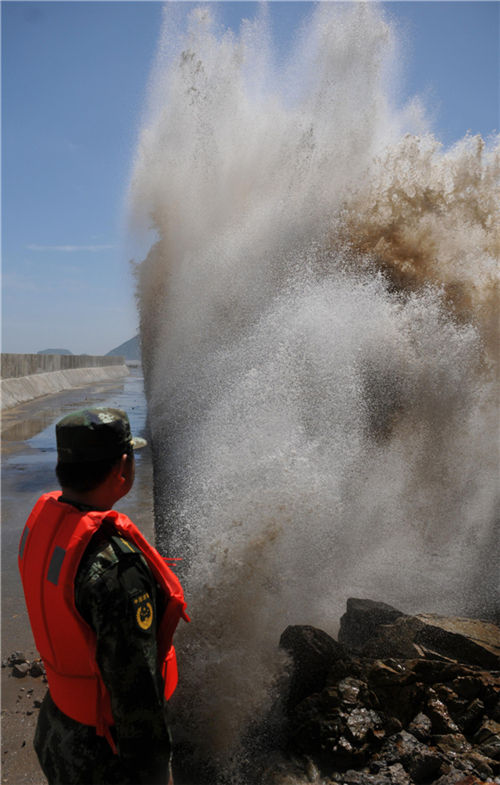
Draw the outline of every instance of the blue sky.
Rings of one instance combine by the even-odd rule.
[[[124,229],[124,202],[130,167],[144,104],[145,90],[160,30],[162,5],[154,1],[55,2],[2,1],[2,277],[3,311],[2,352],[34,352],[48,348],[68,348],[74,353],[104,354],[137,333],[137,324],[129,259],[141,260]],[[382,4],[404,34],[405,66],[401,101],[413,95],[423,95],[433,121],[433,132],[447,146],[470,132],[488,136],[499,127],[499,2],[458,1],[429,2],[391,2]],[[310,2],[270,2],[270,10],[279,49],[285,53],[297,24],[313,8]],[[242,17],[253,17],[256,4],[249,2],[225,2],[221,4],[222,21],[237,30]]]

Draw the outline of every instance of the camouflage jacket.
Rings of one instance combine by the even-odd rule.
[[[133,543],[126,543],[104,524],[93,536],[82,558],[75,581],[75,601],[78,611],[97,634],[96,659],[104,682],[110,694],[115,725],[112,732],[119,754],[114,756],[108,741],[96,735],[95,728],[77,723],[59,710],[48,694],[41,708],[35,739],[35,749],[49,783],[119,783],[134,785],[164,785],[168,782],[171,751],[168,706],[163,694],[163,680],[159,669],[156,639],[157,625],[163,611],[163,596],[155,582],[144,558]],[[148,594],[153,611],[153,622],[145,630],[138,622],[134,601],[142,600]]]

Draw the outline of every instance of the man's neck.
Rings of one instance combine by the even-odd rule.
[[[77,492],[69,488],[62,487],[62,496],[66,502],[79,506],[88,508],[89,510],[102,511],[106,511],[112,509],[117,500],[108,494],[104,492],[99,488],[85,493]]]

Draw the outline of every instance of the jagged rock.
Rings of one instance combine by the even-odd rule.
[[[474,736],[474,741],[477,745],[485,742],[492,737],[498,736],[500,733],[500,724],[492,720],[486,720],[481,726]]]
[[[14,665],[13,670],[13,675],[18,678],[23,678],[28,674],[30,666],[27,662],[22,662]]]
[[[380,778],[378,785],[405,785],[436,782],[447,785],[463,782],[489,781],[500,773],[500,673],[482,668],[471,660],[477,657],[477,648],[484,649],[481,657],[492,657],[492,652],[476,640],[483,626],[475,627],[471,620],[450,620],[450,629],[438,627],[430,616],[410,617],[386,606],[396,616],[391,623],[374,627],[359,656],[350,655],[324,633],[313,628],[295,628],[317,658],[322,670],[315,683],[324,685],[290,709],[290,750],[312,759],[324,783],[337,782],[352,785],[373,785]],[[369,619],[376,603],[352,601]],[[457,662],[450,655],[453,647],[462,660]],[[301,650],[292,659],[301,664]],[[325,666],[330,656],[331,663],[325,679]],[[458,633],[454,622],[462,624]],[[309,686],[314,681],[309,672]],[[304,636],[302,630],[313,631]]]
[[[486,757],[475,751],[469,751],[465,755],[460,756],[462,761],[466,760],[469,763],[473,765],[474,773],[484,777],[492,777],[500,771],[500,764],[492,759]]]
[[[379,626],[368,641],[364,645],[361,653],[363,657],[384,659],[389,657],[406,660],[425,657],[425,652],[414,642],[417,636],[424,626],[423,622],[413,617],[401,616],[393,623]]]
[[[407,665],[413,665],[415,661],[396,663],[389,661],[382,663],[378,661],[372,665],[368,673],[368,694],[375,692],[378,704],[376,708],[395,718],[405,726],[421,711],[426,702],[427,698],[424,685],[416,681],[415,673]],[[390,667],[387,663],[392,662]]]
[[[25,655],[21,652],[17,651],[11,654],[7,660],[7,665],[12,666],[25,663],[27,662]]]
[[[424,742],[429,738],[432,727],[432,722],[423,712],[419,712],[408,727],[408,732],[417,738],[419,741]]]
[[[353,740],[357,743],[362,743],[375,732],[382,729],[382,724],[380,716],[374,711],[363,708],[355,708],[349,715],[346,723]]]
[[[343,644],[354,652],[360,652],[366,642],[373,634],[380,625],[391,624],[404,613],[387,604],[370,600],[351,598],[347,600],[346,613],[341,617],[338,637],[339,643]]]
[[[406,684],[408,679],[408,671],[403,663],[392,660],[387,661],[375,660],[369,669],[368,676],[369,682],[376,687],[400,685]]]
[[[403,730],[403,727],[400,721],[396,718],[391,716],[391,717],[387,718],[387,721],[385,725],[386,733],[388,737],[396,734]]]
[[[466,712],[457,719],[457,723],[460,729],[466,734],[473,735],[476,731],[484,714],[485,708],[484,703],[478,698],[471,703]]]
[[[500,724],[493,720],[486,720],[481,726],[474,736],[474,742],[477,746],[480,753],[494,760],[500,760]]]
[[[392,785],[411,785],[410,777],[403,767],[399,762],[388,767],[389,774]]]
[[[416,618],[424,623],[424,628],[419,634],[416,642],[450,658],[491,670],[498,670],[500,666],[500,628],[494,623],[473,619],[458,617],[445,617],[433,614],[418,614]]]
[[[452,681],[451,686],[454,691],[458,696],[467,700],[472,700],[476,698],[480,690],[481,684],[480,679],[473,676],[460,676]]]
[[[431,719],[433,731],[436,734],[442,735],[458,733],[459,729],[457,725],[452,720],[446,707],[443,702],[436,698],[431,698],[428,702],[426,712],[430,719]]]
[[[477,747],[478,752],[486,757],[487,757],[496,761],[500,761],[500,737],[496,736],[488,742]]]
[[[31,665],[29,672],[30,676],[35,678],[45,674],[45,668],[42,660],[35,660]]]
[[[432,684],[450,682],[464,673],[464,666],[452,661],[441,661],[425,659],[419,659],[410,666],[417,680],[425,684],[434,685]]]
[[[453,734],[435,735],[433,738],[433,743],[439,750],[447,755],[451,753],[455,754],[467,752],[471,749],[471,745],[462,734],[458,733]]]
[[[482,690],[480,695],[485,707],[485,714],[491,719],[497,722],[500,722],[500,674],[498,674],[496,678],[496,684],[488,683],[487,678],[484,679],[482,686]],[[485,677],[489,674],[484,673]]]
[[[279,646],[290,654],[293,664],[293,668],[288,691],[287,703],[289,707],[293,707],[306,697],[316,692],[320,692],[324,688],[329,670],[336,659],[341,659],[347,656],[346,650],[324,631],[305,625],[288,626],[281,636]]]
[[[341,702],[348,705],[355,705],[358,701],[361,691],[366,688],[366,684],[359,680],[354,678],[349,677],[344,679],[337,684],[337,689]]]
[[[402,731],[389,739],[381,749],[380,754],[389,764],[401,763],[412,779],[417,783],[431,778],[441,767],[442,757],[437,751],[424,745],[408,732]]]
[[[383,659],[391,656],[399,659],[424,658],[446,662],[461,662],[491,670],[500,669],[500,630],[496,624],[459,617],[446,617],[430,614],[408,616],[392,609],[392,616],[387,610],[385,620],[381,611],[376,614],[368,600],[355,600],[354,612],[345,614],[344,632],[339,633],[339,640],[349,645],[355,651],[361,652],[364,657]],[[358,634],[352,628],[356,617],[367,617]],[[358,606],[365,611],[357,610]]]
[[[328,673],[325,688],[332,691],[332,693],[338,693],[338,684],[347,678],[359,679],[363,673],[363,669],[358,660],[350,658],[340,660],[336,660],[332,665]]]
[[[497,700],[492,701],[489,711],[490,718],[500,723],[500,694]]]
[[[408,765],[407,770],[410,776],[417,784],[434,778],[440,770],[442,762],[442,758],[436,750],[423,745],[413,756]]]
[[[448,710],[451,718],[454,722],[460,716],[464,714],[468,708],[469,702],[465,699],[459,697],[449,686],[442,684],[434,684],[434,694],[444,703]]]

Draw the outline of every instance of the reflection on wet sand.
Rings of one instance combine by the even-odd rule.
[[[21,421],[12,426],[7,427],[1,434],[1,442],[25,441],[35,436],[49,426],[57,415],[57,412],[51,411],[47,411],[35,419],[29,420]]]

